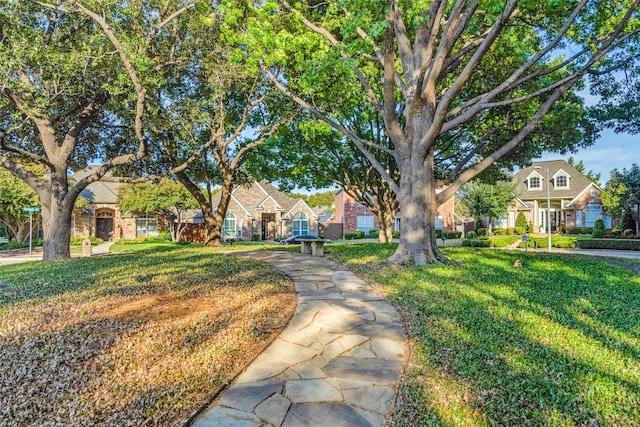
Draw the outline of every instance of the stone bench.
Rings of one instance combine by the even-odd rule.
[[[324,256],[324,243],[328,241],[324,239],[297,239],[301,244],[301,254],[310,254],[313,256]]]

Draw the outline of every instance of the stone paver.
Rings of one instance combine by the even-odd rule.
[[[384,425],[392,407],[406,353],[406,343],[398,313],[374,288],[345,268],[324,258],[287,252],[272,252],[260,251],[245,254],[266,262],[288,274],[295,283],[298,296],[298,306],[289,324],[276,340],[242,373],[225,393],[192,424],[197,427],[228,426],[295,427],[299,426],[364,427],[376,427]]]

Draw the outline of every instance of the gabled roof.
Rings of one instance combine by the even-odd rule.
[[[235,201],[247,214],[248,218],[253,216],[248,206],[244,203],[239,198],[234,195],[235,191],[233,191],[231,195],[231,199]],[[217,192],[212,198],[212,203],[211,201],[213,211],[215,212],[216,211],[220,201],[221,197],[221,192]]]
[[[547,194],[547,174],[546,169],[549,169],[549,178],[553,182],[555,176],[561,171],[569,177],[568,181],[569,187],[556,189],[553,183],[549,189],[550,197],[556,199],[560,198],[567,199],[573,199],[584,190],[591,185],[595,185],[590,179],[563,160],[555,160],[553,161],[547,161],[535,162],[531,165],[521,170],[514,175],[512,180],[516,185],[516,192],[519,198],[523,201],[544,198]],[[526,180],[535,172],[542,177],[542,184],[539,190],[529,190]]]
[[[313,218],[317,220],[318,216],[307,204],[304,200],[300,199],[298,199],[296,203],[287,211],[283,215],[283,217],[289,217],[292,212],[295,208],[300,207],[300,211],[301,210],[303,206],[310,210],[312,213]]]
[[[90,203],[99,204],[117,204],[117,195],[118,189],[121,184],[122,183],[97,181],[88,185],[80,194],[87,199]],[[88,167],[70,176],[69,181],[76,182],[93,173],[99,167],[95,166],[88,166]],[[107,174],[108,177],[111,174]]]

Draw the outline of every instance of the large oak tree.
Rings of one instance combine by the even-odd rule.
[[[575,133],[581,133],[579,112],[583,105],[571,92],[587,73],[598,71],[603,59],[638,36],[638,1],[617,1],[591,0],[569,1],[492,0],[370,1],[337,1],[268,2],[255,11],[266,17],[256,21],[252,39],[245,42],[240,48],[262,54],[262,65],[283,93],[346,136],[358,147],[398,196],[402,220],[400,244],[390,261],[396,263],[413,262],[419,265],[444,259],[437,247],[434,226],[436,209],[466,183],[498,162],[526,158],[545,149],[564,151],[577,148]],[[365,139],[336,119],[334,103],[349,97],[365,98],[381,115],[393,148],[382,147]],[[400,172],[400,180],[394,180],[371,152],[371,148],[386,151],[394,157]],[[555,133],[562,121],[565,130]]]
[[[72,209],[81,191],[89,184],[101,179],[112,169],[136,162],[148,153],[148,144],[143,122],[148,90],[161,82],[161,72],[156,68],[158,58],[150,57],[146,48],[153,39],[162,35],[168,25],[194,6],[185,2],[140,0],[128,2],[87,0],[51,2],[26,0],[22,1],[2,0],[0,8],[0,164],[29,185],[40,196],[44,238],[44,260],[68,259]],[[99,163],[98,167],[77,182],[71,183],[68,178],[69,170],[80,171],[90,162]],[[44,175],[38,176],[23,166],[25,160],[45,166]]]

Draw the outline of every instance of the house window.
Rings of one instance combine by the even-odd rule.
[[[396,217],[395,219],[394,217],[394,231],[400,231],[401,222],[401,218]]]
[[[602,218],[602,206],[598,204],[587,204],[585,212],[585,227],[593,227],[597,218]]]
[[[591,189],[590,193],[591,197],[594,197],[596,195],[596,191],[595,189]]]
[[[302,235],[309,234],[309,222],[308,218],[306,214],[302,212],[298,212],[298,213],[294,215],[292,223],[292,229],[293,235]]]
[[[370,230],[374,228],[374,216],[370,215],[358,215],[357,218],[357,229],[364,232],[366,234],[368,234]]]
[[[229,213],[226,216],[224,221],[223,234],[224,239],[234,239],[237,237],[236,224],[237,226],[235,214]]]
[[[438,230],[443,230],[443,222],[444,224],[443,217],[440,215],[436,215],[435,220],[435,229]]]
[[[568,181],[567,176],[563,175],[558,175],[555,179],[555,184],[556,188],[568,188]]]
[[[530,177],[528,181],[528,189],[531,190],[537,190],[541,189],[541,181],[539,177]]]
[[[140,237],[157,236],[158,234],[158,220],[155,218],[136,218],[136,237]]]
[[[499,228],[508,228],[507,217],[506,215],[499,218],[495,218],[494,221],[494,227]]]

